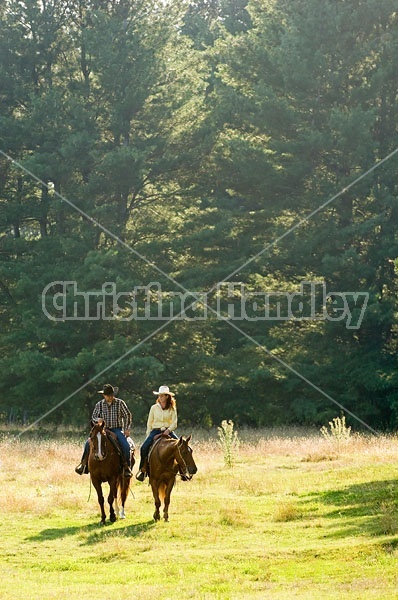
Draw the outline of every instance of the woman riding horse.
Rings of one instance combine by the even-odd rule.
[[[143,482],[147,474],[148,469],[147,460],[149,451],[156,437],[160,435],[168,436],[178,440],[178,436],[173,431],[177,426],[177,412],[175,396],[170,390],[168,386],[160,386],[158,391],[152,392],[158,396],[156,403],[151,407],[147,421],[147,425],[146,438],[141,447],[140,452],[141,457],[140,461],[139,470],[136,476],[137,480]]]

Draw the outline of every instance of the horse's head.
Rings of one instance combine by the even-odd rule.
[[[95,424],[91,431],[90,436],[90,444],[92,448],[94,455],[95,459],[101,461],[105,459],[107,455],[107,440],[105,430],[105,424],[103,421],[102,424]]]
[[[197,472],[197,468],[193,456],[192,448],[189,446],[189,442],[191,439],[191,435],[185,439],[182,437],[179,438],[178,443],[178,448],[181,456],[186,465],[186,471],[185,478],[191,479],[193,475]]]

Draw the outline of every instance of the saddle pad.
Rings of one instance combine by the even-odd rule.
[[[149,466],[149,461],[154,448],[155,448],[158,443],[159,443],[162,438],[163,437],[159,437],[159,438],[155,440],[153,444],[152,444],[148,453],[148,464]]]

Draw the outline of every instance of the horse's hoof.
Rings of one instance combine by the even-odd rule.
[[[160,521],[160,514],[156,513],[154,513],[153,517],[155,521]]]
[[[116,520],[116,515],[112,515],[110,518],[110,522],[113,523],[115,523],[117,519]]]

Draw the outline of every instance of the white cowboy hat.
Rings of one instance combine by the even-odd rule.
[[[160,386],[158,391],[153,391],[153,394],[157,395],[164,394],[168,394],[172,396],[175,394],[170,391],[168,386]]]

